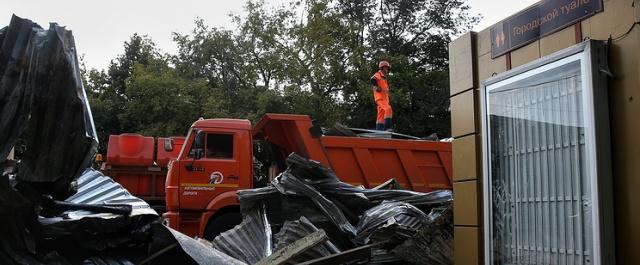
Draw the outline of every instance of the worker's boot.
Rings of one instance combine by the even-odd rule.
[[[385,130],[385,124],[381,123],[376,123],[376,130],[383,131]]]
[[[392,118],[385,118],[384,129],[386,131],[392,132],[394,130],[392,129],[393,123]]]

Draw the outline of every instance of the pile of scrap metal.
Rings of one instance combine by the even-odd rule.
[[[453,264],[452,244],[453,232],[451,207],[452,195],[450,191],[444,190],[423,193],[397,189],[393,189],[392,181],[372,189],[357,187],[340,181],[334,172],[318,163],[304,158],[294,153],[287,158],[288,169],[272,181],[271,185],[261,188],[238,191],[244,221],[234,228],[219,235],[212,242],[211,247],[236,259],[249,264],[428,264]]]
[[[32,21],[13,16],[10,25],[0,30],[0,264],[245,264],[194,239],[172,230],[161,224],[158,215],[147,203],[135,197],[113,180],[90,168],[97,146],[97,139],[91,111],[83,87],[72,32],[52,23],[48,29],[43,29]],[[8,161],[7,156],[17,144],[21,150],[18,161]]]

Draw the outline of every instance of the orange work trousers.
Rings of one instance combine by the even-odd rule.
[[[392,109],[389,103],[388,98],[387,100],[383,99],[376,101],[377,107],[377,116],[376,123],[380,124],[384,124],[386,118],[392,118]]]

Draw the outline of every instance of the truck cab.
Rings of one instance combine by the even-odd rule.
[[[236,196],[236,191],[240,189],[247,189],[252,187],[253,173],[253,157],[251,127],[249,120],[227,119],[202,119],[193,123],[186,138],[182,149],[178,157],[170,163],[166,181],[167,209],[165,217],[170,226],[190,236],[216,234],[229,228],[238,223],[240,219],[238,208],[239,203]],[[227,221],[215,225],[217,231],[206,231],[208,222],[213,216],[215,220],[223,219]]]

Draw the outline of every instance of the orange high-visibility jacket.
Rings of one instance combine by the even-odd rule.
[[[375,85],[381,89],[381,91],[379,92],[374,90],[374,99],[376,102],[380,100],[382,100],[388,102],[389,100],[389,88],[386,77],[383,72],[380,70],[374,74],[371,79],[372,86],[373,85]]]

